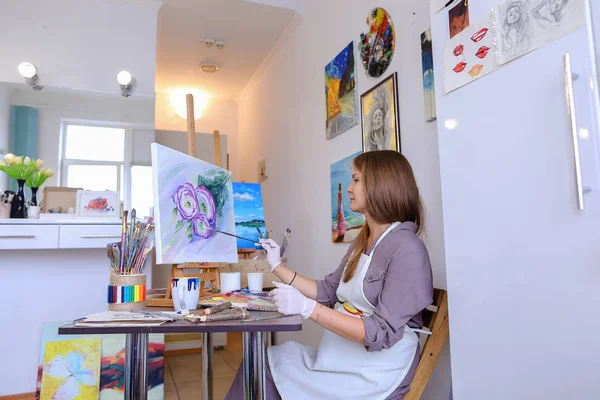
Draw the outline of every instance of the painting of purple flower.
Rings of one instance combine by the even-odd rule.
[[[154,142],[151,147],[152,155],[152,170],[155,217],[156,258],[157,264],[173,264],[191,262],[218,262],[235,263],[238,258],[235,238],[216,231],[235,234],[236,230],[233,205],[232,182],[232,174],[227,170]]]
[[[197,215],[192,221],[192,230],[194,235],[204,239],[208,239],[213,232],[210,228],[214,228],[210,223],[205,215]]]
[[[178,187],[177,191],[171,196],[173,200],[179,213],[184,220],[190,220],[196,216],[197,216],[200,208],[197,199],[195,190],[193,185],[189,183],[184,183]]]
[[[201,215],[205,215],[209,223],[212,224],[216,222],[217,212],[215,202],[213,194],[204,186],[198,186],[195,190],[198,203]]]

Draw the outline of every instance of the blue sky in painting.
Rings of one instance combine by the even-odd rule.
[[[348,59],[350,50],[352,47],[353,43],[351,43],[343,49],[325,68],[327,76],[337,79],[341,79],[344,72],[348,66]]]
[[[243,183],[233,182],[233,193],[235,220],[235,224],[255,220],[260,220],[264,221],[264,213],[261,188],[260,184],[254,183]],[[236,235],[244,237],[258,241],[258,233],[255,227],[248,227],[240,225],[236,225]],[[238,248],[254,248],[253,244],[245,240],[237,239],[237,244]],[[264,223],[259,227],[264,234],[265,228]]]

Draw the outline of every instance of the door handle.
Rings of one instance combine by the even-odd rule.
[[[34,239],[35,237],[35,235],[0,235],[0,239]]]
[[[566,101],[571,131],[575,169],[576,186],[578,207],[579,210],[584,210],[585,206],[583,197],[584,195],[584,190],[582,180],[580,155],[577,128],[577,123],[575,111],[575,106],[573,84],[573,77],[570,54],[566,53],[563,57],[564,71],[565,87]]]
[[[107,238],[105,239],[112,238],[121,238],[121,235],[101,234],[93,234],[91,235],[80,235],[80,238],[85,239],[102,239]]]

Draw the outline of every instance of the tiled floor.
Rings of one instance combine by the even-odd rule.
[[[196,400],[200,398],[201,382],[201,353],[188,353],[188,354],[166,355],[165,360],[165,400]],[[227,346],[222,350],[215,350],[213,354],[213,394],[214,400],[223,400],[228,391],[242,360],[242,346],[241,333],[228,333]]]

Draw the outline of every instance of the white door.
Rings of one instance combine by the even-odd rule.
[[[590,38],[585,28],[563,37],[502,67],[498,70],[448,95],[442,93],[441,57],[448,34],[448,14],[445,10],[432,18],[433,49],[437,84],[436,89],[450,324],[450,336],[454,398],[459,400],[530,399],[600,399],[600,321],[597,310],[600,303],[600,189],[598,159],[597,80],[593,70]],[[579,209],[572,133],[566,101],[563,55],[568,53],[571,58],[573,72],[579,75],[573,84],[577,123],[577,144],[580,151],[582,186],[592,190],[583,196],[584,210]],[[470,19],[473,24],[492,8],[498,0],[470,1]],[[455,130],[446,129],[446,121],[454,119],[458,122]]]

